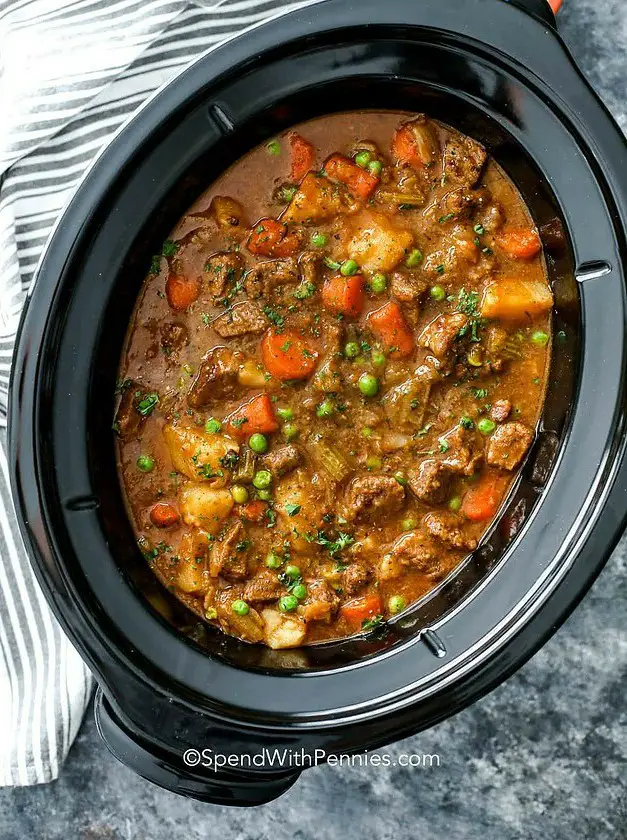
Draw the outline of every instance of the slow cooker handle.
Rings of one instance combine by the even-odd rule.
[[[254,806],[264,804],[277,798],[289,789],[299,778],[300,772],[293,771],[274,774],[250,773],[243,771],[215,771],[185,766],[182,755],[176,755],[143,742],[139,733],[133,733],[125,726],[99,686],[96,692],[94,712],[98,731],[110,752],[120,761],[144,779],[174,793],[214,804],[237,806]]]

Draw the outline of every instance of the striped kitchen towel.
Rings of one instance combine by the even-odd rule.
[[[193,0],[0,0],[0,633],[0,785],[31,785],[55,779],[77,731],[91,693],[91,675],[51,614],[31,570],[18,531],[10,497],[6,445],[6,410],[11,357],[21,309],[50,229],[89,163],[120,125],[155,90],[195,57],[248,27],[287,10],[322,0]]]

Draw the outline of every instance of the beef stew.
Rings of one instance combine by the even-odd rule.
[[[140,547],[158,578],[198,615],[243,640],[283,649],[372,629],[430,591],[474,549],[492,521],[531,444],[544,397],[549,361],[552,298],[538,234],[518,190],[478,142],[423,115],[360,111],[312,120],[251,151],[218,179],[181,220],[154,259],[136,306],[121,364],[117,415],[118,465],[130,515]]]

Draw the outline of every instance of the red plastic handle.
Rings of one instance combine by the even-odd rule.
[[[554,13],[557,13],[561,7],[563,2],[563,0],[548,0],[549,4],[551,7]]]

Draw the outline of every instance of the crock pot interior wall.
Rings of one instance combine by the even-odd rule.
[[[302,651],[272,652],[241,643],[202,623],[156,582],[136,546],[122,506],[117,477],[112,468],[114,458],[109,425],[113,410],[109,395],[113,392],[121,344],[147,265],[176,220],[213,179],[249,148],[297,122],[335,110],[383,108],[425,112],[483,141],[495,158],[517,183],[539,226],[560,215],[559,207],[548,185],[522,146],[501,126],[477,106],[442,86],[433,84],[364,76],[350,80],[340,79],[308,87],[271,104],[230,130],[231,102],[246,96],[247,78],[235,82],[227,104],[222,102],[217,113],[211,102],[203,102],[161,140],[158,157],[170,161],[178,159],[182,143],[196,154],[140,232],[118,275],[98,348],[91,392],[98,397],[90,412],[94,424],[90,457],[98,475],[97,492],[102,504],[103,521],[115,556],[135,586],[164,617],[202,647],[239,665],[283,668],[330,667],[370,655],[431,624],[467,596],[499,560],[533,508],[555,457],[574,389],[579,316],[578,297],[570,249],[548,256],[549,271],[556,294],[555,333],[566,332],[567,343],[554,341],[552,374],[539,436],[522,476],[498,522],[480,548],[431,594],[390,625],[390,631],[376,638],[329,643]],[[279,61],[264,80],[270,90],[276,90],[283,69]],[[476,89],[487,83],[498,91],[500,80],[481,78],[478,72],[466,76]],[[465,59],[453,55],[451,72],[455,78],[469,71]],[[428,49],[423,53],[425,69],[436,65]],[[503,87],[501,106],[506,106],[507,89]],[[126,212],[118,204],[117,213]]]

